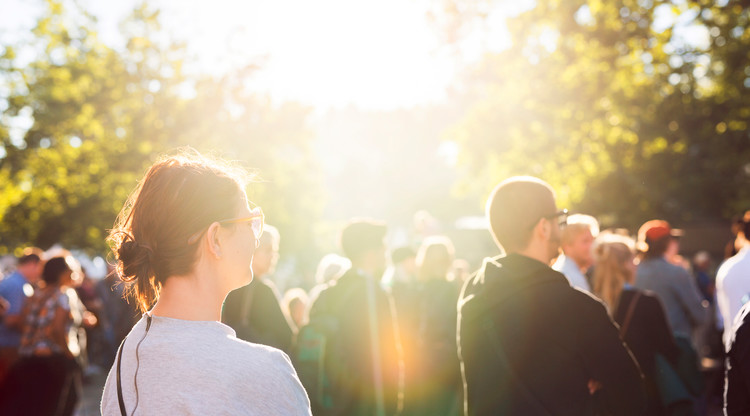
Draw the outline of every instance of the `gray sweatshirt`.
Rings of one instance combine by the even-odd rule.
[[[706,322],[709,317],[706,309],[702,302],[702,298],[694,280],[685,269],[669,263],[663,258],[643,260],[638,266],[635,284],[637,288],[655,292],[662,302],[666,312],[668,320],[673,331],[688,336],[692,336],[692,331]]]
[[[274,348],[238,340],[233,329],[217,321],[188,321],[154,316],[149,330],[145,337],[146,320],[145,315],[132,329],[123,347],[121,370],[121,382],[127,415],[311,415],[309,400],[287,355]],[[100,408],[104,416],[120,415],[117,394],[116,361],[107,378]],[[141,339],[138,355],[136,360],[136,347]]]

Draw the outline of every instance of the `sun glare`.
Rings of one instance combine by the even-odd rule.
[[[319,106],[344,106],[352,104],[365,108],[405,107],[442,98],[446,87],[455,74],[451,58],[440,52],[438,37],[425,18],[425,4],[421,1],[383,0],[376,2],[353,2],[342,0],[324,0],[317,2],[286,0],[267,2],[221,1],[205,2],[191,0],[177,4],[169,1],[157,2],[167,15],[176,16],[168,26],[186,40],[209,71],[217,73],[244,62],[260,62],[261,69],[251,84],[258,89],[272,92],[275,100],[295,100]]]
[[[503,19],[519,12],[506,4],[491,12],[483,26],[463,39],[456,49],[446,48],[437,25],[431,24],[427,14],[433,5],[432,0],[383,0],[368,2],[355,2],[343,0],[322,0],[315,2],[300,0],[215,0],[208,2],[197,0],[150,0],[147,5],[160,10],[160,20],[164,28],[176,38],[185,42],[197,71],[218,75],[249,64],[258,64],[259,70],[247,83],[256,91],[268,93],[275,102],[296,101],[322,109],[352,105],[364,110],[390,110],[441,101],[465,65],[480,58],[484,52],[504,49],[511,43]],[[84,0],[79,3],[97,18],[97,29],[103,41],[117,49],[125,46],[119,24],[139,2],[130,0],[115,3]],[[29,33],[39,10],[32,11],[22,0],[4,0],[14,16],[24,16],[22,20],[0,19],[6,33]]]

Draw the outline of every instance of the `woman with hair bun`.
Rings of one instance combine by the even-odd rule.
[[[150,168],[125,205],[109,237],[117,262],[117,270],[144,313],[123,342],[106,382],[101,407],[103,415],[146,415],[169,414],[194,415],[220,414],[269,415],[310,415],[309,400],[287,355],[276,349],[239,340],[231,328],[219,322],[222,302],[230,291],[252,281],[251,261],[263,227],[263,214],[259,207],[251,209],[244,190],[244,173],[223,163],[194,154],[184,154],[163,158]]]
[[[594,251],[596,262],[593,279],[593,293],[605,303],[609,313],[619,326],[621,338],[625,341],[639,364],[644,375],[647,397],[647,409],[644,415],[658,415],[669,414],[662,404],[656,378],[656,357],[658,353],[672,363],[676,363],[680,351],[673,337],[661,301],[653,292],[636,289],[633,285],[636,272],[634,241],[628,237],[611,234],[603,234],[596,243]]]

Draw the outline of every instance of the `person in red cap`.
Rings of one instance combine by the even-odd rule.
[[[667,251],[676,251],[677,237],[682,235],[682,231],[672,229],[669,223],[663,220],[649,220],[641,226],[638,233],[638,248],[644,252],[643,259],[639,265],[635,284],[637,288],[654,291],[661,299],[667,312],[668,320],[674,333],[690,338],[694,330],[705,323],[708,318],[707,312],[695,283],[686,270],[667,261],[666,256]]]
[[[689,411],[694,408],[703,380],[699,369],[696,349],[692,341],[693,332],[706,323],[709,318],[708,313],[694,279],[692,279],[687,270],[668,261],[668,255],[677,253],[679,248],[677,238],[682,235],[682,231],[672,229],[669,223],[663,220],[651,220],[642,225],[638,232],[639,248],[644,254],[637,270],[635,285],[638,289],[649,290],[655,293],[662,302],[676,342],[680,350],[681,359],[679,364],[685,394],[671,395],[667,392],[662,398],[665,406],[676,410]]]

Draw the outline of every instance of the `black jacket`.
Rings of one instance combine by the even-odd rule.
[[[647,415],[660,415],[664,414],[656,382],[655,367],[655,356],[660,353],[673,365],[677,366],[680,352],[668,323],[664,309],[658,297],[652,292],[631,288],[622,291],[613,317],[615,321],[621,328],[624,323],[629,309],[637,293],[642,293],[634,307],[630,322],[623,339],[637,360],[644,375],[648,401],[647,411],[642,414]]]
[[[642,376],[637,364],[627,348],[620,340],[617,328],[609,317],[603,304],[592,296],[571,287],[565,277],[539,261],[517,254],[487,260],[477,274],[466,282],[459,300],[458,343],[464,378],[466,408],[469,415],[534,415],[547,413],[553,415],[580,415],[596,414],[604,408],[616,415],[640,415],[645,407],[645,394]],[[502,348],[512,368],[513,375],[500,361],[496,346]],[[593,396],[590,392],[589,385],[593,379],[602,386]]]
[[[293,336],[293,325],[280,306],[279,296],[273,283],[263,278],[255,278],[251,283],[230,292],[225,299],[222,309],[222,322],[233,328],[238,338],[251,342],[275,347],[289,354]]]
[[[395,312],[390,294],[382,289],[377,282],[356,269],[352,268],[319,294],[312,304],[309,315],[311,319],[318,313],[328,313],[333,310],[340,323],[340,340],[329,340],[336,343],[341,351],[338,363],[349,371],[349,381],[337,391],[339,401],[345,403],[343,410],[337,414],[349,416],[368,416],[376,414],[376,379],[373,369],[373,346],[377,346],[377,353],[380,359],[384,403],[386,415],[395,415],[401,410],[402,402],[403,360]],[[370,289],[374,290],[374,314],[370,314],[368,295]]]

